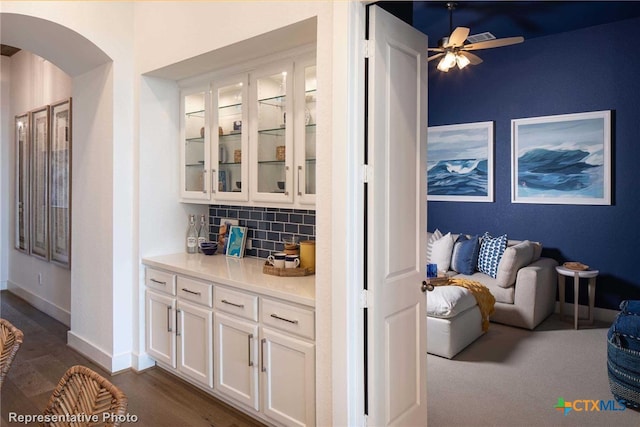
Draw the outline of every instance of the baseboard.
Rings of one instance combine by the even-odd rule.
[[[594,320],[608,323],[612,323],[619,312],[619,310],[614,310],[595,307],[594,310]],[[573,318],[574,308],[574,303],[564,303],[564,316],[568,316]],[[584,305],[579,305],[578,309],[578,313],[579,319],[583,319],[588,317],[588,306]],[[560,306],[559,302],[556,302],[555,313],[560,314]]]
[[[146,352],[138,354],[132,353],[132,369],[138,372],[141,372],[147,369],[154,367],[156,363]]]
[[[121,371],[129,369],[132,367],[132,357],[131,353],[124,353],[113,356],[98,347],[94,344],[79,336],[71,330],[67,332],[67,344],[72,348],[93,361],[112,374],[115,374]]]
[[[10,281],[7,281],[7,290],[23,299],[36,308],[67,326],[70,327],[71,313],[68,311],[50,302]]]

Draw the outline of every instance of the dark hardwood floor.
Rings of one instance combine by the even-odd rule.
[[[149,426],[195,426],[235,427],[262,426],[257,421],[159,368],[153,368],[140,373],[127,371],[111,376],[101,368],[66,345],[67,327],[33,307],[23,300],[7,291],[1,291],[0,296],[0,316],[10,321],[24,333],[24,341],[14,360],[2,387],[0,399],[1,422],[0,427],[25,424],[9,423],[9,414],[36,415],[42,413],[54,388],[66,370],[76,364],[87,366],[104,376],[121,389],[128,397],[128,413],[137,416],[137,422],[124,425]]]

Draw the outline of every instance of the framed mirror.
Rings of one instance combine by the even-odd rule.
[[[15,244],[15,248],[26,253],[29,251],[29,155],[29,117],[28,112],[15,117],[15,142],[16,146],[15,173]]]
[[[30,130],[31,182],[30,213],[31,217],[30,240],[30,253],[35,256],[49,260],[48,231],[48,164],[49,106],[47,106],[30,112]]]
[[[71,98],[51,105],[51,122],[50,127],[51,137],[49,151],[49,193],[50,257],[51,261],[70,268],[70,234],[71,224],[70,220],[71,184]]]

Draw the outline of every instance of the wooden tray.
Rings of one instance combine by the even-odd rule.
[[[581,263],[579,262],[566,262],[563,264],[563,268],[564,267],[571,270],[580,271],[584,271],[589,269],[589,266]]]
[[[276,276],[289,277],[298,277],[312,275],[315,273],[309,268],[277,268],[273,266],[266,261],[263,267],[263,273]]]
[[[427,282],[428,284],[439,285],[443,285],[448,283],[449,281],[449,277],[436,277],[434,278],[427,278]]]

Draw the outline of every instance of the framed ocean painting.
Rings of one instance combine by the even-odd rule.
[[[591,112],[520,119],[512,120],[512,202],[520,203],[595,205],[611,205],[611,110]]]
[[[429,127],[427,141],[427,200],[434,201],[489,202],[494,202],[493,189],[493,179],[494,125],[493,121]]]

